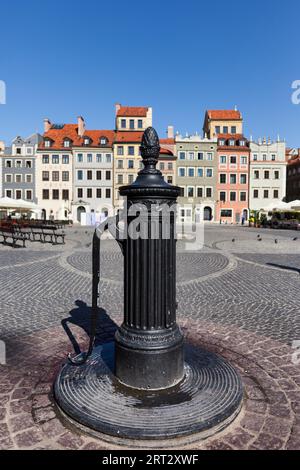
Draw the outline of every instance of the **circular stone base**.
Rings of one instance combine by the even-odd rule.
[[[185,436],[195,433],[200,433],[199,438],[205,438],[223,429],[236,417],[241,408],[243,393],[242,383],[236,371],[219,356],[201,349],[189,346],[185,346],[185,376],[181,383],[172,388],[156,391],[148,391],[129,388],[119,383],[113,374],[114,352],[114,342],[94,348],[92,355],[84,366],[64,365],[56,380],[54,394],[58,406],[71,421],[87,427],[86,431],[102,433],[132,439],[150,439],[173,438],[179,436]]]

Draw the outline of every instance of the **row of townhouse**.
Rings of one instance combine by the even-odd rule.
[[[35,134],[26,139],[16,138],[10,148],[1,148],[0,183],[1,195],[18,199],[26,199],[37,203],[46,218],[82,220],[82,214],[94,214],[96,218],[108,214],[113,207],[120,207],[119,190],[120,186],[132,183],[142,167],[140,144],[144,130],[152,124],[152,107],[129,107],[116,104],[115,130],[88,130],[82,117],[74,124],[54,124],[45,118],[43,136]],[[180,219],[189,221],[200,220],[233,223],[248,219],[250,210],[261,210],[284,199],[286,195],[286,158],[285,143],[278,139],[276,143],[265,139],[254,142],[243,135],[243,119],[239,110],[229,110],[209,110],[205,113],[202,136],[198,134],[182,136],[178,133],[174,136],[173,126],[168,126],[167,138],[160,139],[161,150],[158,165],[166,181],[180,186]]]

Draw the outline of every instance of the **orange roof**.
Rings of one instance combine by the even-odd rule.
[[[165,148],[161,148],[160,150],[160,154],[168,155],[170,156],[174,156],[173,152],[170,150]]]
[[[147,115],[148,107],[137,107],[121,106],[119,110],[117,112],[117,116],[139,117],[146,117]]]
[[[117,131],[115,134],[115,142],[135,142],[140,143],[143,135],[143,131]]]
[[[162,138],[164,139],[160,139],[160,143],[163,144],[175,144],[175,139],[173,138]]]
[[[83,146],[84,142],[84,138],[90,137],[91,141],[90,146],[93,147],[100,147],[100,137],[106,137],[108,141],[107,145],[110,146],[113,144],[114,138],[114,131],[110,130],[85,130],[84,136],[80,137],[78,134],[78,128],[77,124],[66,124],[61,128],[57,129],[52,127],[48,132],[44,133],[43,137],[47,139],[48,138],[52,140],[52,144],[51,149],[62,149],[60,148],[68,149],[64,145],[64,140],[69,138],[72,142],[72,146]],[[44,140],[39,146],[40,150],[41,149],[45,148]]]
[[[241,120],[242,118],[241,114],[239,111],[235,110],[207,110],[207,112],[209,119],[220,120]]]
[[[219,134],[217,135],[218,139],[227,139],[244,140],[248,141],[247,140],[242,134],[231,134],[227,133],[229,134]]]

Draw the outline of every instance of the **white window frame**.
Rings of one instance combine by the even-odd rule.
[[[208,178],[212,178],[213,176],[213,168],[207,167],[204,169],[206,170],[205,173],[205,177]],[[211,176],[208,176],[207,174],[208,170],[211,170]]]
[[[213,186],[205,186],[205,198],[209,199],[213,199]],[[207,189],[210,189],[211,191],[211,196],[207,196]]]
[[[188,167],[187,170],[188,170],[187,173],[187,177],[191,178],[195,178],[195,167]],[[193,176],[190,176],[189,174],[189,170],[193,170]]]
[[[178,167],[178,177],[186,177],[186,167]],[[184,170],[184,175],[182,175],[184,176],[180,175],[180,170]]]
[[[15,183],[18,183],[19,184],[23,182],[22,179],[22,174],[15,174]],[[17,177],[20,177],[20,181],[17,181]]]
[[[5,183],[13,183],[13,174],[5,174]],[[7,177],[10,177],[10,181],[7,180]]]

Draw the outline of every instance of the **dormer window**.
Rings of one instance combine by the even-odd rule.
[[[66,139],[68,140],[64,140],[64,146],[65,148],[69,148],[70,146],[70,140]]]
[[[240,140],[240,142],[239,140],[240,146],[245,146],[245,141],[244,140]]]
[[[225,140],[224,139],[220,139],[219,141],[219,145],[222,146],[226,145],[225,144]]]
[[[100,140],[100,145],[106,145],[107,143],[107,138],[105,137],[101,137]]]
[[[232,146],[236,145],[235,144],[235,140],[231,139],[229,141],[229,145]]]
[[[84,140],[84,145],[89,145],[90,143],[90,138],[89,137],[85,137]]]
[[[45,147],[51,147],[51,140],[47,139],[43,142],[45,142]]]

